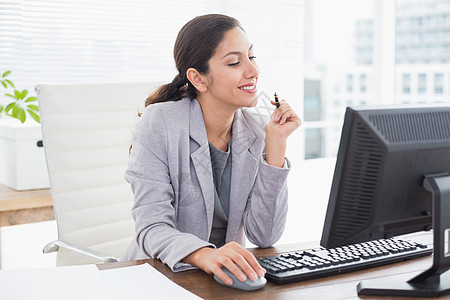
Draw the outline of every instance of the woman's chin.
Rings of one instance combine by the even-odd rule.
[[[254,107],[257,105],[258,101],[258,98],[255,94],[254,97],[250,102],[249,105],[245,106],[248,107]]]

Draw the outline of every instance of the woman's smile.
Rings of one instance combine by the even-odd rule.
[[[239,87],[238,88],[244,92],[249,93],[256,93],[257,90],[256,83],[249,83],[251,84],[247,84]]]

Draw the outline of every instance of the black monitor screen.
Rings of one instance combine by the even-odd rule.
[[[432,219],[432,195],[422,187],[424,176],[442,173],[450,173],[450,106],[415,106],[372,108],[367,107],[347,108],[341,138],[325,221],[321,241],[322,246],[329,248],[399,235],[419,231],[431,229]]]

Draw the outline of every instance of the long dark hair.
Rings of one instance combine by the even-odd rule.
[[[237,27],[243,30],[238,20],[228,16],[219,14],[209,14],[196,17],[184,25],[179,32],[174,47],[174,59],[178,73],[171,83],[163,85],[145,100],[145,107],[154,103],[179,100],[184,97],[194,98],[197,97],[197,90],[187,79],[186,73],[189,68],[195,68],[200,74],[208,74],[209,70],[209,61],[214,54],[218,46],[221,42],[228,31]]]

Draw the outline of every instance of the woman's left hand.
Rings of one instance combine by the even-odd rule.
[[[266,162],[270,165],[278,167],[283,167],[285,160],[286,145],[287,137],[295,131],[302,123],[299,117],[285,100],[282,100],[279,107],[275,109],[270,120],[265,126],[266,136]],[[270,102],[275,106],[275,102]]]
[[[272,136],[275,138],[279,138],[286,139],[292,133],[301,125],[302,121],[294,111],[290,105],[284,100],[280,100],[280,105],[272,114],[270,121],[266,124],[265,128],[267,136]],[[272,104],[275,105],[275,101],[271,101]]]

